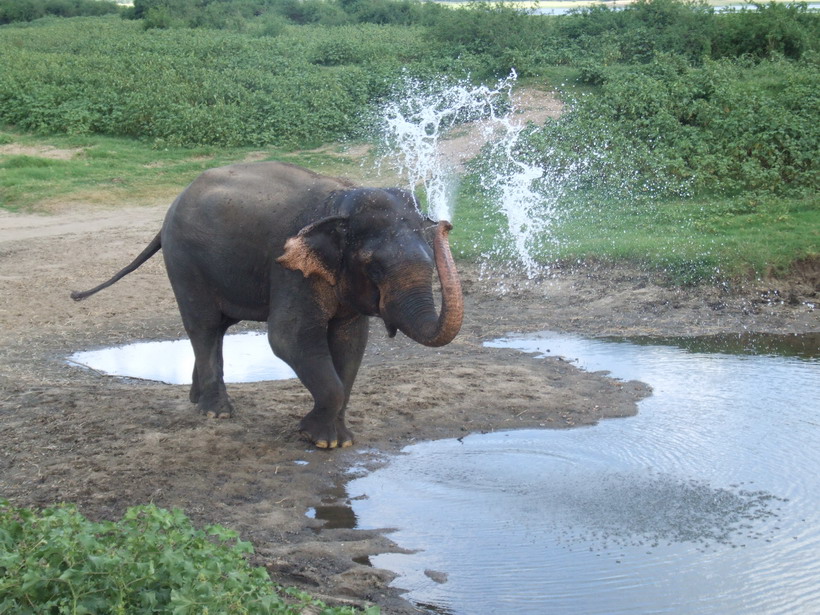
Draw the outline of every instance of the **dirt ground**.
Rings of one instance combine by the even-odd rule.
[[[267,567],[275,581],[301,587],[332,602],[377,603],[385,613],[419,613],[388,585],[392,574],[358,563],[372,553],[397,549],[387,534],[352,529],[320,529],[322,522],[305,516],[309,507],[344,499],[343,478],[350,465],[374,466],[405,446],[424,439],[459,437],[467,433],[530,427],[563,428],[636,413],[636,402],[651,392],[642,383],[614,381],[601,373],[584,373],[560,358],[536,359],[516,351],[483,348],[482,343],[507,333],[549,330],[576,332],[593,336],[645,334],[671,335],[745,331],[804,332],[820,330],[818,266],[807,263],[790,281],[753,282],[738,288],[669,289],[641,272],[592,267],[552,271],[539,280],[523,280],[508,271],[460,264],[467,308],[462,333],[444,349],[425,349],[400,336],[390,341],[378,320],[372,322],[370,345],[349,406],[349,423],[359,439],[352,449],[329,452],[313,450],[295,431],[299,419],[310,407],[310,399],[298,380],[228,385],[239,412],[232,420],[216,421],[199,416],[187,399],[187,387],[106,376],[68,363],[66,357],[76,351],[132,342],[185,337],[160,257],[104,292],[78,305],[69,299],[69,291],[95,285],[129,262],[159,229],[166,206],[159,205],[106,211],[77,209],[49,216],[0,213],[0,495],[17,505],[36,506],[75,501],[90,518],[118,518],[128,506],[149,502],[182,509],[198,523],[219,523],[237,529],[256,546],[256,562]]]

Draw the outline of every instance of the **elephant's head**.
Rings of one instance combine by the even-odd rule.
[[[398,329],[412,339],[427,346],[443,346],[453,340],[461,327],[463,316],[463,301],[460,283],[448,242],[450,223],[445,221],[434,223],[420,215],[411,194],[401,190],[357,189],[335,195],[333,214],[305,227],[285,243],[285,253],[277,260],[285,267],[302,272],[305,277],[316,276],[334,287],[339,298],[362,314],[381,316],[392,338]],[[436,311],[432,282],[434,267],[438,272],[442,295],[440,314]],[[426,237],[432,237],[432,247]]]

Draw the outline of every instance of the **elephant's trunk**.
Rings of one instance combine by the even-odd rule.
[[[430,347],[439,347],[450,343],[459,332],[463,319],[463,299],[460,282],[448,241],[448,235],[453,226],[448,221],[439,221],[433,242],[435,262],[441,286],[442,296],[440,314],[436,314],[429,282],[425,285],[417,284],[414,289],[397,297],[394,305],[402,315],[395,324],[406,335],[415,341]]]

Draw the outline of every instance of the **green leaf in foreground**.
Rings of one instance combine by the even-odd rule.
[[[162,509],[152,505],[130,508],[119,522],[93,522],[83,517],[73,505],[62,505],[40,511],[12,507],[8,502],[0,500],[0,614],[11,613],[22,615],[47,612],[65,614],[102,613],[123,614],[172,613],[182,615],[191,613],[266,614],[296,615],[309,605],[316,613],[343,615],[357,612],[350,607],[334,608],[274,585],[264,568],[251,566],[245,556],[253,552],[250,543],[239,540],[236,532],[217,525],[198,530],[181,511]]]

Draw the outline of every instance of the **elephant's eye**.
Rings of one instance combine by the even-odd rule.
[[[378,284],[385,279],[386,275],[385,269],[381,263],[375,260],[370,260],[366,265],[366,269],[368,277],[374,282]]]
[[[376,255],[374,249],[364,248],[358,252],[358,261],[363,268],[365,275],[374,282],[380,282],[385,276],[385,268]]]

